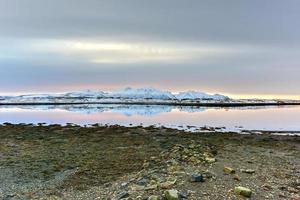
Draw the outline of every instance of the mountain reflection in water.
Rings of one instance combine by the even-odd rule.
[[[8,122],[13,123],[35,123],[60,124],[73,123],[81,125],[94,124],[94,123],[105,124],[134,125],[138,125],[143,124],[144,126],[153,125],[163,125],[169,127],[187,127],[191,126],[200,127],[206,126],[219,127],[226,127],[226,130],[246,129],[249,130],[261,130],[300,131],[300,106],[280,106],[236,107],[208,107],[186,106],[145,105],[109,105],[89,104],[87,105],[54,105],[32,106],[0,106],[0,123]]]

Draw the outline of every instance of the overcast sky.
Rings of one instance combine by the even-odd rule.
[[[242,96],[246,95],[250,96],[273,95],[283,97],[300,97],[300,0],[292,0],[192,0],[88,0],[0,0],[0,93],[57,92],[88,89],[98,89],[109,90],[128,86],[139,87],[150,86],[162,89],[176,91],[193,89],[212,93],[216,92]]]

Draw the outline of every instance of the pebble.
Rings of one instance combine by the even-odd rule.
[[[239,186],[237,187],[235,187],[234,192],[239,195],[241,195],[245,197],[251,197],[252,193],[253,192],[249,189],[245,187]]]
[[[190,179],[191,182],[204,182],[204,179],[202,174],[193,174]]]
[[[292,187],[289,187],[287,188],[288,192],[293,193],[298,193],[298,190]]]
[[[139,180],[135,183],[138,185],[144,186],[147,185],[148,181],[149,180],[143,178]]]
[[[236,175],[232,178],[237,181],[241,181],[241,177],[237,175]]]
[[[164,194],[164,195],[166,199],[167,200],[179,200],[179,195],[177,190],[173,189],[171,190],[166,190]]]
[[[241,172],[251,174],[255,173],[255,170],[251,169],[241,169]]]
[[[235,170],[233,168],[225,166],[223,170],[226,174],[234,174],[235,172]]]
[[[169,189],[170,188],[175,184],[177,180],[175,179],[171,181],[167,181],[160,184],[160,187],[163,189]]]
[[[149,200],[159,200],[159,196],[155,195],[151,195],[148,199]]]
[[[118,194],[116,198],[117,200],[122,199],[129,197],[129,193],[127,192],[122,192]]]

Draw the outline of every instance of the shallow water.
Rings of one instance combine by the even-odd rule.
[[[283,131],[300,131],[300,106],[257,107],[246,107],[224,108],[213,107],[163,106],[159,105],[155,106],[133,105],[62,105],[58,106],[0,106],[0,123],[8,122],[13,123],[35,123],[60,124],[73,123],[83,125],[98,123],[102,124],[137,125],[141,124],[145,126],[152,125],[163,125],[169,127],[185,128],[189,126],[201,127],[205,126],[216,127],[226,127],[226,130],[260,130]]]

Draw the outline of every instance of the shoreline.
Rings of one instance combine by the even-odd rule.
[[[234,130],[227,129],[226,127],[200,126],[190,126],[188,125],[185,127],[181,125],[177,126],[170,126],[155,124],[151,125],[135,124],[128,125],[114,124],[102,124],[98,123],[88,124],[83,124],[69,123],[67,122],[62,124],[41,122],[35,123],[16,123],[4,122],[0,123],[0,127],[3,126],[19,126],[40,127],[55,126],[59,126],[63,128],[68,127],[94,128],[107,128],[111,127],[130,128],[142,128],[147,129],[151,128],[156,129],[166,129],[174,131],[180,131],[191,134],[207,134],[211,133],[228,134],[251,135],[266,135],[283,136],[300,137],[300,131],[288,130],[268,130],[250,129],[246,129],[242,128]]]
[[[286,199],[299,198],[300,190],[300,176],[299,172],[300,160],[300,136],[261,134],[237,134],[233,132],[201,132],[201,134],[193,134],[180,130],[162,127],[126,127],[117,125],[107,126],[94,125],[89,127],[84,127],[70,124],[63,126],[58,124],[34,126],[30,124],[7,124],[0,126],[0,198],[25,199],[126,199],[147,199],[152,195],[163,198],[166,192],[170,190],[176,191],[181,199],[214,199],[218,200],[229,199],[235,200],[243,198],[233,190],[238,186],[243,186],[252,191],[251,199]]]
[[[98,105],[105,104],[110,104],[115,105],[113,104],[128,105],[158,105],[179,106],[194,106],[213,107],[232,107],[263,106],[277,106],[300,105],[300,102],[257,102],[253,103],[235,102],[231,102],[225,103],[227,102],[219,103],[220,102],[214,103],[207,103],[187,102],[27,102],[23,103],[0,103],[0,106],[19,105],[77,105],[100,104]]]

